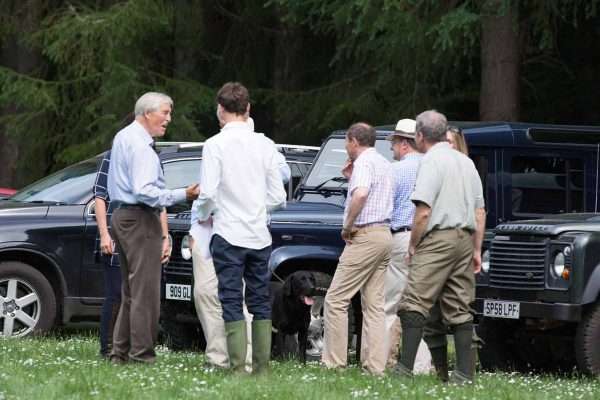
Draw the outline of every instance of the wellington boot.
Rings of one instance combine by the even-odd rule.
[[[440,347],[429,348],[438,378],[443,382],[448,382],[449,378],[448,355],[447,346],[438,346]]]
[[[471,377],[474,379],[476,372],[476,367],[478,359],[478,349],[476,346],[472,346],[471,349],[470,357],[471,369]]]
[[[268,369],[271,351],[272,324],[270,320],[257,320],[252,322],[252,374],[261,377],[268,377]]]
[[[225,323],[225,329],[227,337],[227,348],[230,365],[230,369],[234,375],[241,376],[245,374],[245,364],[247,349],[247,324],[245,320],[237,321]]]

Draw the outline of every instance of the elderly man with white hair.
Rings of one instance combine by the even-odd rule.
[[[160,289],[161,263],[169,253],[166,224],[162,223],[159,216],[165,206],[197,198],[200,190],[197,183],[181,189],[170,190],[166,188],[160,160],[154,150],[154,139],[165,135],[167,127],[171,120],[173,102],[169,96],[161,93],[149,92],[139,98],[135,106],[135,121],[117,133],[113,141],[111,161],[107,183],[109,195],[116,206],[111,223],[117,250],[120,255],[122,283],[122,304],[115,326],[111,359],[112,364],[124,364],[130,361],[146,363],[153,363],[156,357],[155,346],[157,338],[160,303]]]

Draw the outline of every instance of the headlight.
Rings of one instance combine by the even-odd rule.
[[[184,260],[189,260],[192,256],[192,250],[190,247],[190,237],[189,235],[185,235],[182,240],[181,245],[181,255]]]
[[[484,273],[488,273],[490,268],[490,252],[487,248],[482,254],[481,258],[482,262],[482,264],[481,268]]]
[[[560,252],[555,255],[553,263],[553,270],[555,274],[556,277],[561,277],[565,268],[566,259],[565,256],[563,252]]]

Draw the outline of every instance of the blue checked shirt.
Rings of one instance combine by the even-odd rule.
[[[110,225],[111,217],[114,208],[113,203],[111,203],[107,188],[107,181],[111,155],[111,151],[108,151],[105,155],[100,165],[93,188],[93,194],[95,198],[100,198],[105,201],[107,210],[107,223],[108,231],[112,239],[112,234]],[[103,255],[100,250],[100,235],[99,230],[97,230],[95,244],[95,254],[99,255],[102,257],[110,257],[110,265],[116,267],[120,266],[118,254],[116,251],[111,255]]]
[[[415,209],[414,203],[410,200],[410,196],[413,192],[418,170],[423,154],[416,152],[411,152],[402,157],[400,161],[392,163],[391,170],[393,179],[394,197],[393,210],[390,227],[395,230],[412,226]]]

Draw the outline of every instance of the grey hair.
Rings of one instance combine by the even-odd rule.
[[[159,109],[161,104],[169,104],[172,109],[174,105],[172,99],[167,95],[162,93],[156,92],[147,92],[138,99],[135,105],[134,111],[136,118],[142,116],[145,111],[155,111]]]
[[[429,142],[440,142],[446,140],[447,120],[445,116],[435,110],[427,110],[418,115],[416,119],[416,126],[415,131],[423,134],[425,140]]]

